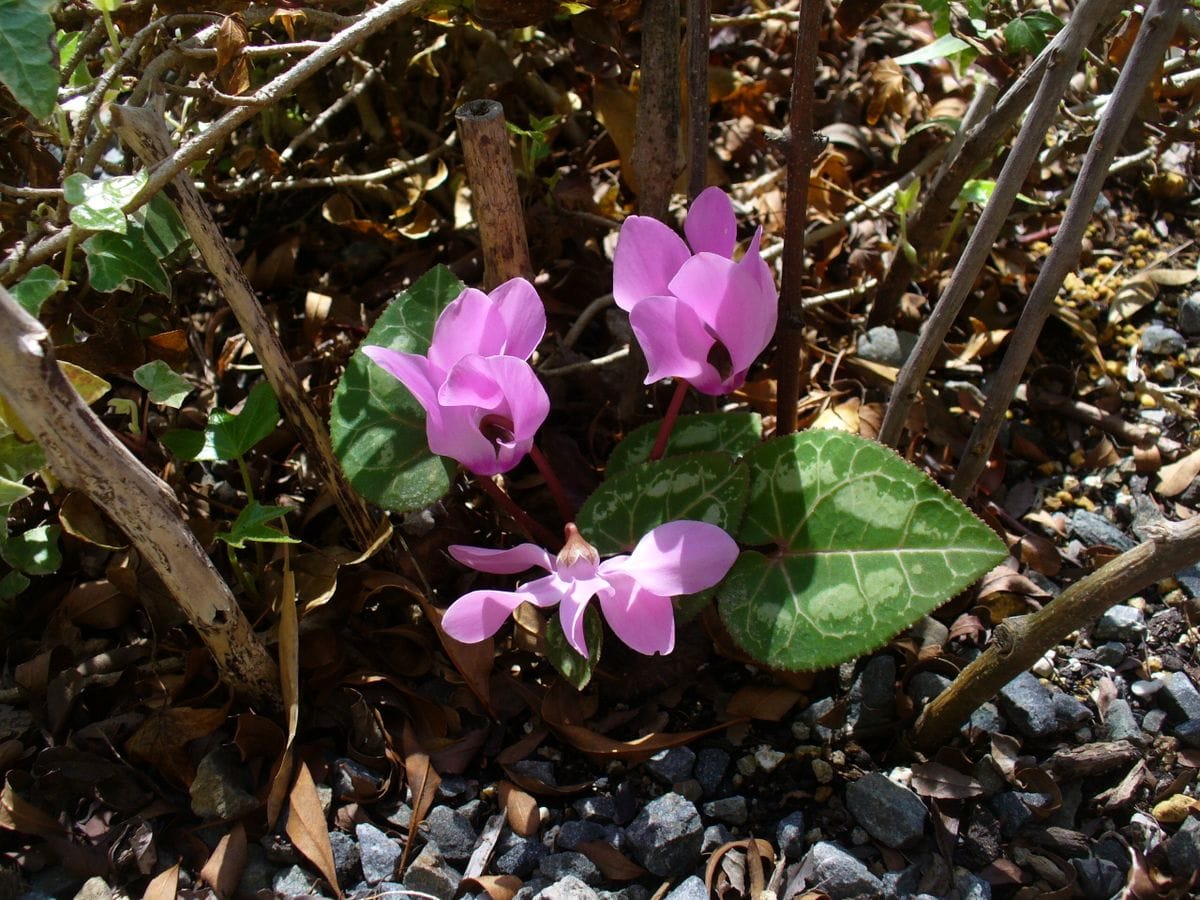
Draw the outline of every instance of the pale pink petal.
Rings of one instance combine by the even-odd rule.
[[[505,282],[494,289],[489,295],[505,327],[505,337],[502,349],[494,352],[527,360],[545,335],[546,319],[544,305],[532,284],[524,278],[518,277]]]
[[[669,653],[674,649],[675,632],[674,611],[670,598],[652,593],[627,576],[615,575],[610,582],[615,590],[607,596],[601,596],[600,603],[605,618],[617,637],[634,650],[647,655]]]
[[[444,309],[436,323],[428,354],[430,361],[444,372],[465,356],[472,354],[488,356],[503,352],[505,336],[504,322],[492,299],[486,293],[469,287]]]
[[[591,577],[565,581],[566,589],[559,610],[560,623],[569,644],[582,656],[587,657],[589,652],[586,641],[584,624],[587,607],[591,599],[598,594],[605,596],[611,594],[612,590],[607,580],[597,577]]]
[[[428,360],[423,356],[391,350],[380,346],[368,345],[362,347],[362,352],[369,358],[404,385],[427,413],[437,408],[437,386],[432,379],[441,374],[432,370]]]
[[[455,560],[477,571],[495,574],[515,574],[536,566],[552,572],[554,567],[554,557],[547,550],[532,543],[525,543],[506,549],[479,548],[467,545],[450,545],[447,550]]]
[[[755,281],[761,294],[770,297],[777,303],[778,293],[771,268],[761,257],[760,249],[762,230],[761,225],[756,231],[745,253],[739,261],[738,266],[747,270]]]
[[[492,361],[504,357],[485,357],[473,354],[462,357],[447,371],[445,380],[438,390],[438,402],[444,406],[474,406],[490,412],[495,410],[503,404],[505,397],[504,386],[496,376]],[[516,360],[521,365],[528,366],[524,361]]]
[[[627,557],[615,557],[600,564],[599,575],[608,578],[615,575],[625,575],[633,579],[644,589],[658,595],[671,597],[698,592],[714,585],[724,578],[738,556],[738,545],[722,528],[708,523],[690,520],[677,520],[657,527],[646,534]]]
[[[427,415],[426,426],[427,439],[431,452],[456,460],[472,472],[482,475],[494,475],[506,470],[499,464],[495,446],[480,430],[481,411],[474,407],[438,406]]]
[[[622,224],[614,256],[613,291],[615,302],[622,309],[629,311],[645,297],[666,294],[669,282],[690,255],[687,245],[681,237],[657,219],[632,215]]]
[[[712,186],[700,193],[691,203],[685,222],[684,231],[693,253],[710,252],[730,258],[736,242],[736,218],[728,195],[718,187]]]
[[[518,443],[531,442],[548,415],[550,408],[550,401],[544,387],[528,363],[515,357],[496,357],[492,361],[492,371],[497,380],[504,386],[508,412],[512,420],[514,434]]]
[[[462,596],[447,609],[442,620],[442,628],[449,636],[457,640],[470,643],[485,640],[496,633],[515,609],[530,598],[522,592],[510,592],[490,590],[477,590]]]
[[[636,337],[646,356],[649,371],[644,383],[648,384],[670,377],[683,379],[697,385],[713,381],[720,382],[720,374],[706,359],[716,341],[695,312],[685,303],[672,296],[658,296],[648,298],[636,306],[630,314],[630,323]]]

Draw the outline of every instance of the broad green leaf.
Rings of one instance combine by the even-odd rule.
[[[155,403],[178,409],[187,395],[193,390],[192,385],[184,378],[175,372],[162,360],[154,360],[135,369],[133,373],[134,380],[148,392],[150,400]]]
[[[544,637],[544,648],[548,659],[559,673],[576,689],[582,691],[590,681],[601,655],[604,632],[601,616],[596,604],[592,604],[586,611],[584,621],[584,636],[588,652],[587,659],[578,653],[567,641],[557,611],[552,611],[547,621]]]
[[[180,247],[190,240],[190,236],[173,202],[160,192],[149,202],[131,215],[130,220],[142,229],[146,245],[160,259],[165,259],[173,254]]]
[[[44,525],[30,529],[22,534],[11,535],[0,546],[0,556],[12,567],[28,575],[42,575],[56,572],[62,563],[62,555],[59,547],[60,525]]]
[[[174,430],[162,435],[160,441],[180,459],[204,461],[239,459],[274,430],[279,419],[279,411],[271,386],[263,380],[254,386],[238,414],[224,409],[217,409],[210,413],[207,425],[203,431],[185,430]]]
[[[1036,55],[1044,49],[1048,42],[1050,36],[1062,28],[1063,24],[1059,18],[1046,10],[1035,10],[1026,13],[1011,21],[1004,27],[1004,36],[1007,49],[1014,54],[1028,53]]]
[[[19,571],[11,571],[0,579],[0,601],[12,600],[21,594],[31,583],[30,579]]]
[[[746,501],[749,475],[744,464],[735,463],[728,454],[712,452],[690,454],[639,465],[606,480],[584,503],[576,519],[582,535],[603,555],[630,551],[650,529],[667,522],[686,519],[702,521],[717,525],[732,533],[741,517]]]
[[[987,179],[970,179],[964,183],[956,201],[956,205],[964,203],[968,203],[983,206],[990,200],[995,188],[995,181]]]
[[[424,411],[403,385],[359,351],[355,351],[335,392],[331,405],[330,428],[334,451],[350,483],[369,501],[399,513],[429,505],[448,491],[455,463],[430,453],[427,442]],[[426,353],[436,320],[441,311],[462,292],[463,286],[448,269],[439,266],[432,269],[390,303],[362,342],[405,352]]]
[[[255,501],[250,501],[233,522],[228,532],[218,532],[215,537],[239,549],[244,548],[246,541],[253,541],[271,543],[301,543],[298,539],[289,536],[277,528],[269,527],[266,523],[283,518],[290,511],[287,507],[262,505]]]
[[[126,233],[101,232],[83,241],[91,286],[99,292],[111,292],[119,289],[132,290],[132,281],[140,281],[152,289],[169,297],[171,293],[171,284],[157,254],[148,243],[145,230],[128,221]]]
[[[93,404],[112,389],[112,385],[103,378],[80,366],[59,360],[59,368],[86,405]]]
[[[41,265],[30,270],[20,282],[12,287],[10,291],[13,297],[24,310],[34,317],[38,316],[44,301],[57,292],[64,290],[67,286],[57,271],[46,265]]]
[[[971,50],[971,45],[964,41],[950,34],[945,34],[929,44],[894,59],[895,63],[899,65],[913,65],[932,61],[937,59],[950,57],[967,50]]]
[[[934,34],[939,37],[949,34],[951,21],[950,14],[950,0],[919,0],[920,5],[930,16]]]
[[[59,32],[56,36],[61,66],[66,67],[74,57],[77,51],[84,32]],[[94,80],[85,61],[81,61],[74,68],[67,84],[68,87],[82,87],[91,84]]]
[[[32,494],[32,489],[20,482],[0,476],[0,508],[4,508],[19,500]]]
[[[44,452],[39,444],[23,440],[16,434],[0,435],[0,476],[15,481],[19,481],[29,474],[45,466],[46,462]]]
[[[49,10],[54,4],[49,0],[0,0],[0,80],[10,91],[15,99],[38,119],[45,119],[52,113],[57,98],[58,68],[50,50],[54,29]]]
[[[71,206],[69,214],[71,222],[80,227],[95,231],[107,231],[123,234],[127,232],[127,218],[122,207],[134,197],[148,179],[148,171],[144,171],[132,176],[120,176],[94,181],[79,172],[70,176],[64,181],[64,197]]]
[[[748,454],[745,463],[754,473],[746,513],[737,537],[743,544],[759,548],[744,551],[717,592],[718,610],[733,639],[754,657],[770,665],[797,670],[822,668],[853,659],[872,650],[976,580],[1006,556],[1003,543],[961,503],[916,468],[877,443],[842,432],[809,431],[770,441]]]
[[[678,418],[666,446],[665,457],[700,451],[721,451],[738,458],[761,441],[762,418],[756,413],[735,412],[697,415]],[[606,467],[606,473],[609,478],[633,466],[646,461],[657,437],[661,422],[654,422],[635,429],[613,450]]]

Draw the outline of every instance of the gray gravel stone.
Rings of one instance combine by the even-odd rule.
[[[1076,870],[1078,877],[1077,885],[1086,900],[1109,900],[1120,893],[1125,881],[1124,874],[1116,864],[1106,859],[1089,857],[1072,859],[1071,862]]]
[[[1143,718],[1142,723],[1142,730],[1150,734],[1159,734],[1162,730],[1166,722],[1168,715],[1167,711],[1163,709],[1154,709],[1147,712]]]
[[[745,797],[738,795],[716,800],[704,804],[703,809],[704,814],[710,818],[717,819],[732,825],[740,825],[745,823],[748,817],[748,805]]]
[[[848,697],[847,726],[852,732],[870,733],[889,726],[895,719],[895,698],[896,660],[889,654],[885,653],[869,659],[852,686]]]
[[[360,851],[360,858],[364,879],[369,885],[394,879],[396,866],[402,852],[400,843],[369,822],[356,824],[356,834]]]
[[[404,875],[403,884],[408,891],[417,891],[432,895],[440,900],[452,900],[456,893],[462,878],[461,874],[449,865],[434,844],[430,843],[425,845],[421,852],[410,864]]]
[[[493,865],[496,872],[500,874],[514,875],[522,879],[527,879],[538,868],[540,861],[551,852],[541,841],[514,835],[506,839],[502,837]]]
[[[74,896],[73,900],[128,900],[128,895],[121,891],[115,891],[101,876],[94,876],[86,880]]]
[[[1142,351],[1148,354],[1170,356],[1183,352],[1186,348],[1186,342],[1182,335],[1175,329],[1155,324],[1146,327],[1141,336],[1139,341]]]
[[[1071,516],[1071,533],[1087,546],[1102,544],[1110,546],[1122,552],[1133,548],[1137,543],[1115,525],[1099,514],[1078,508]]]
[[[960,900],[991,900],[992,892],[990,884],[964,868],[958,866],[954,873],[954,885]]]
[[[1162,680],[1152,679],[1141,679],[1133,683],[1129,689],[1131,695],[1137,699],[1142,701],[1146,701],[1160,691],[1163,685]]]
[[[950,685],[951,679],[936,673],[924,670],[911,678],[906,687],[906,692],[918,708],[923,707]]]
[[[895,783],[880,773],[869,773],[846,787],[846,805],[859,824],[875,839],[894,849],[907,849],[919,842],[923,836],[927,811],[921,800],[914,792]]]
[[[1014,791],[1005,791],[990,798],[988,804],[999,820],[1001,835],[1006,839],[1010,839],[1033,817],[1033,813]]]
[[[543,889],[536,896],[536,900],[599,900],[599,895],[588,885],[574,876],[568,876]]]
[[[1200,868],[1200,819],[1189,817],[1184,821],[1175,835],[1171,837],[1167,843],[1166,850],[1169,867],[1174,874],[1180,877],[1190,877]]]
[[[510,769],[518,774],[544,783],[553,786],[557,785],[553,764],[547,761],[525,759],[511,764]]]
[[[342,758],[335,761],[333,775],[333,791],[336,798],[343,801],[356,801],[365,797],[374,797],[381,793],[385,782],[384,776],[352,759]]]
[[[556,843],[559,848],[565,850],[573,850],[581,843],[603,839],[605,835],[605,828],[598,823],[579,820],[568,820],[560,826],[556,839]]]
[[[586,797],[575,801],[573,807],[581,819],[590,821],[611,822],[615,820],[616,811],[614,799],[606,794],[601,796]]]
[[[1127,740],[1139,744],[1145,742],[1145,737],[1129,703],[1123,699],[1114,699],[1109,705],[1105,722],[1109,740]]]
[[[816,887],[835,898],[847,898],[862,895],[877,897],[883,893],[883,884],[863,863],[835,843],[823,841],[813,845],[803,863],[810,873],[808,884]]]
[[[239,754],[234,748],[218,747],[206,755],[198,765],[196,777],[189,788],[192,812],[203,819],[233,820],[241,818],[256,810],[262,805],[260,800],[244,788],[246,771]]]
[[[1200,749],[1200,719],[1189,719],[1174,728],[1174,733],[1185,746],[1194,749]]]
[[[465,778],[461,776],[444,776],[438,786],[436,793],[436,799],[457,807],[475,798],[477,792],[471,783]]]
[[[914,348],[917,340],[917,335],[907,332],[898,331],[888,326],[878,326],[870,329],[858,338],[857,346],[858,356],[863,359],[895,367],[901,367]]]
[[[716,824],[705,829],[702,840],[701,853],[707,855],[725,844],[735,840],[734,836],[724,824]]]
[[[644,765],[647,771],[660,783],[671,786],[691,778],[697,758],[697,754],[688,747],[676,747],[661,751],[646,761]]]
[[[728,769],[731,759],[730,755],[722,748],[710,747],[699,750],[693,775],[700,784],[705,796],[712,796],[717,793]]]
[[[237,893],[242,895],[253,896],[260,890],[270,890],[277,867],[267,859],[265,851],[258,844],[251,844],[246,847],[247,853],[246,860],[237,889]]]
[[[277,896],[290,897],[313,895],[326,896],[318,893],[320,880],[300,866],[294,865],[278,873],[272,881],[272,888]]]
[[[776,829],[776,843],[783,856],[790,860],[799,860],[803,854],[804,844],[805,823],[803,815],[800,811],[795,811],[780,819]]]
[[[328,832],[334,861],[335,869],[341,884],[351,884],[357,881],[360,870],[361,852],[358,844],[352,836],[339,830]]]
[[[390,824],[401,830],[407,830],[411,823],[412,811],[408,804],[401,801],[393,803],[377,805],[374,810]]]
[[[574,852],[562,852],[548,855],[542,858],[539,864],[539,872],[545,877],[558,882],[570,876],[576,878],[588,885],[598,886],[603,880],[600,870],[585,854]]]
[[[709,894],[703,880],[694,875],[687,878],[666,895],[665,900],[708,900]]]
[[[1095,662],[1101,665],[1112,667],[1119,665],[1126,658],[1126,652],[1124,644],[1118,641],[1108,641],[1095,648],[1094,655]]]
[[[1175,720],[1183,720],[1200,718],[1200,693],[1185,672],[1176,671],[1161,679],[1162,688],[1157,697],[1159,705],[1168,711]]]
[[[468,819],[458,811],[443,805],[433,807],[419,827],[420,831],[436,844],[442,856],[452,865],[464,864],[469,858],[478,840],[478,835]]]
[[[1106,641],[1110,640],[1134,643],[1141,641],[1146,636],[1146,626],[1144,614],[1140,609],[1121,604],[1113,607],[1106,611],[1097,622],[1093,630],[1093,635],[1096,640]]]
[[[677,794],[668,793],[647,804],[625,831],[636,860],[650,872],[661,877],[678,877],[688,874],[698,863],[704,828],[699,813],[694,804]]]
[[[1193,336],[1200,335],[1200,292],[1193,292],[1183,299],[1180,305],[1178,316],[1178,323],[1179,329],[1184,335]]]
[[[1001,689],[998,697],[999,705],[1007,719],[1013,723],[1023,735],[1033,738],[1043,738],[1079,724],[1090,716],[1090,711],[1078,701],[1067,695],[1050,689],[1029,672],[1024,672]]]
[[[540,877],[537,877],[524,883],[520,890],[515,894],[513,900],[532,900],[540,894],[542,890],[550,886],[548,880]]]
[[[994,703],[984,702],[970,715],[966,728],[970,731],[974,731],[986,734],[1004,732],[1007,724],[999,709]]]

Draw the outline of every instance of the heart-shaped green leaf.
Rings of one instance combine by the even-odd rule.
[[[193,389],[191,383],[175,372],[162,360],[153,360],[134,370],[133,375],[135,381],[148,392],[150,400],[155,403],[178,409],[186,397]]]
[[[207,426],[203,431],[179,429],[168,432],[159,439],[169,450],[181,459],[206,461],[239,459],[274,430],[279,420],[278,406],[270,385],[264,381],[258,383],[253,387],[240,412],[235,413],[219,408],[210,413]]]
[[[50,51],[54,26],[49,10],[53,4],[47,0],[7,0],[0,4],[0,80],[10,91],[15,99],[38,119],[46,119],[53,110],[57,96],[58,80],[58,66]]]
[[[330,427],[334,451],[350,483],[368,500],[384,508],[401,512],[427,506],[448,491],[454,464],[429,452],[423,410],[403,385],[359,351],[354,352],[332,399]],[[427,352],[435,323],[440,312],[463,291],[463,285],[447,268],[438,265],[393,300],[361,343],[419,354]]]
[[[743,552],[717,593],[719,612],[734,640],[754,657],[774,666],[797,670],[821,668],[847,661],[874,649],[980,577],[1006,556],[1004,545],[987,526],[925,474],[879,444],[839,431],[809,431],[770,441],[748,454],[745,462],[754,473],[746,513],[737,537],[748,546],[774,544],[777,549],[765,554],[754,549]]]
[[[290,511],[287,507],[262,505],[255,501],[250,501],[233,522],[228,532],[219,532],[214,536],[236,548],[243,548],[248,540],[269,543],[299,543],[298,539],[289,536],[279,529],[270,526],[265,523],[281,519]]]
[[[149,178],[148,169],[135,175],[112,177],[94,181],[80,173],[71,174],[64,182],[64,198],[71,207],[69,214],[70,221],[79,227],[95,231],[108,231],[125,234],[127,230],[127,219],[122,207],[135,196]]]
[[[688,416],[677,419],[665,450],[664,458],[692,452],[717,451],[740,457],[760,442],[762,430],[761,415],[749,412],[733,412]],[[611,477],[631,467],[647,461],[661,425],[661,421],[642,426],[629,433],[613,451],[606,466],[607,477]]]
[[[708,522],[732,532],[741,517],[746,501],[749,477],[744,465],[736,463],[725,453],[696,453],[638,465],[606,480],[585,502],[576,519],[582,535],[603,555],[630,551],[648,531],[666,522],[685,519]]]
[[[12,295],[19,305],[33,316],[37,317],[43,303],[55,293],[66,289],[67,285],[62,279],[57,271],[46,265],[41,265],[30,270],[22,280],[10,289]]]

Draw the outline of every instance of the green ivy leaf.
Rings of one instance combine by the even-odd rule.
[[[258,443],[273,432],[279,420],[279,411],[271,386],[263,380],[254,386],[238,414],[224,409],[217,409],[210,413],[207,425],[203,431],[175,429],[161,436],[161,442],[180,459],[201,461],[234,460],[243,456]]]
[[[44,467],[46,463],[44,451],[38,444],[24,440],[12,433],[0,437],[0,476],[13,481],[19,481],[29,474]]]
[[[1049,37],[1063,27],[1062,21],[1056,16],[1046,10],[1035,10],[1026,13],[1009,22],[1004,29],[1004,36],[1007,49],[1014,54],[1028,53],[1036,55],[1042,51],[1049,41]]]
[[[21,281],[10,289],[11,294],[20,306],[32,316],[37,317],[45,300],[57,292],[64,290],[67,286],[57,271],[46,265],[40,265],[30,270]]]
[[[951,34],[945,34],[929,44],[895,58],[894,62],[899,65],[913,65],[943,58],[949,58],[971,49],[971,45]]]
[[[5,508],[17,501],[32,494],[32,489],[20,482],[0,476],[0,509]]]
[[[950,0],[919,0],[920,6],[930,15],[935,36],[940,37],[949,33],[951,24],[950,5]]]
[[[58,68],[50,50],[54,27],[49,11],[53,4],[50,0],[0,0],[0,80],[10,91],[15,99],[38,119],[45,119],[52,113],[57,98]]]
[[[628,469],[605,481],[584,503],[576,519],[582,535],[603,555],[630,551],[650,529],[667,522],[688,519],[714,524],[732,533],[741,517],[746,503],[749,475],[744,464],[736,464],[728,454],[712,452],[691,454],[669,458]]]
[[[334,393],[331,407],[330,426],[333,449],[349,481],[366,499],[386,509],[401,512],[427,506],[447,492],[455,464],[428,451],[424,411],[401,383],[366,357],[359,349],[354,352]],[[464,286],[447,268],[437,265],[391,302],[362,342],[404,352],[423,353],[427,352],[435,323],[440,312],[462,292]]]
[[[8,536],[0,545],[0,556],[12,567],[28,575],[41,575],[55,573],[62,564],[62,554],[59,546],[60,526],[54,525],[43,525],[28,530],[21,534]]]
[[[169,257],[179,248],[190,242],[190,236],[173,202],[160,193],[145,205],[130,215],[130,221],[137,224],[141,229],[145,243],[160,260]]]
[[[277,528],[269,527],[266,523],[284,518],[290,510],[286,507],[261,505],[256,501],[250,501],[233,522],[228,532],[218,532],[215,536],[219,539],[238,549],[244,548],[246,541],[295,544],[301,542],[297,539],[289,536]]]
[[[746,514],[737,537],[744,545],[776,545],[773,551],[744,550],[717,592],[718,609],[731,635],[748,653],[768,664],[794,670],[817,669],[850,660],[872,650],[976,580],[1006,556],[1003,543],[960,502],[917,469],[878,443],[838,431],[808,431],[768,442],[747,455],[746,463],[754,473]]]
[[[71,206],[69,214],[71,222],[79,227],[94,231],[106,231],[125,234],[127,230],[127,218],[123,208],[148,181],[148,170],[135,175],[115,177],[94,181],[79,172],[69,176],[64,182],[64,197]]]
[[[30,579],[20,572],[16,571],[11,571],[0,580],[0,601],[5,602],[14,599],[27,589],[31,583]]]
[[[558,672],[576,689],[582,691],[590,681],[601,655],[604,632],[601,616],[596,604],[592,604],[587,609],[584,620],[584,634],[588,652],[587,659],[578,653],[567,641],[557,611],[551,611],[544,634],[544,647],[546,656]]]
[[[748,412],[734,412],[696,415],[684,417],[677,420],[667,444],[664,458],[691,452],[717,451],[740,457],[760,442],[762,430],[761,415]],[[629,433],[613,451],[606,466],[606,473],[610,478],[622,471],[646,461],[657,437],[661,422],[654,422],[640,427]]]
[[[90,237],[83,243],[91,286],[100,293],[132,289],[131,281],[140,281],[159,293],[170,296],[171,285],[165,270],[145,239],[144,230],[129,223],[126,233],[101,232]]]
[[[162,360],[154,360],[139,367],[133,371],[134,380],[142,387],[148,391],[149,399],[154,403],[178,409],[186,397],[193,389],[192,385],[184,378],[175,372]]]

